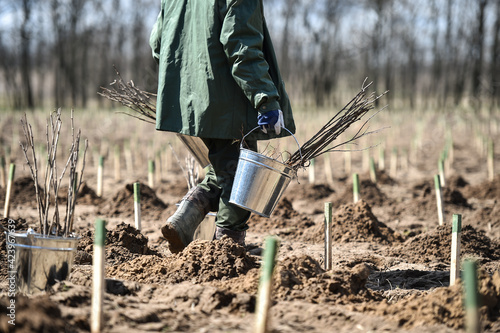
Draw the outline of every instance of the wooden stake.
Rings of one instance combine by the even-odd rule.
[[[2,156],[0,156],[0,186],[1,188],[5,188],[6,186],[6,171],[5,169],[6,165],[5,158],[2,154]]]
[[[104,168],[104,158],[103,156],[99,156],[99,160],[97,176],[97,193],[96,193],[98,197],[102,197],[103,193],[103,178]]]
[[[268,312],[270,307],[272,287],[272,279],[278,247],[278,240],[274,237],[270,236],[266,238],[261,271],[256,310],[256,320],[255,333],[264,333],[268,332],[267,328],[268,326]]]
[[[370,161],[370,175],[371,181],[375,184],[377,183],[377,179],[375,163],[373,156],[372,158],[371,156]]]
[[[325,261],[325,270],[331,270],[332,268],[332,243],[331,245],[332,237],[332,203],[330,202],[326,202],[325,205]]]
[[[315,183],[315,159],[313,159],[310,161],[309,170],[309,177],[308,177],[310,185]]]
[[[444,219],[443,197],[441,186],[440,177],[439,175],[435,175],[434,179],[436,194],[438,216],[439,226],[443,225]]]
[[[154,186],[154,178],[155,168],[155,164],[154,160],[149,160],[148,163],[148,186],[151,188],[155,187]]]
[[[325,173],[327,181],[328,184],[332,186],[334,185],[333,173],[332,166],[329,154],[324,154],[324,161]]]
[[[465,304],[465,315],[466,333],[479,333],[481,329],[479,313],[479,297],[478,292],[477,269],[477,265],[475,261],[471,260],[464,261],[464,266]]]
[[[133,184],[134,194],[134,204],[135,228],[140,231],[141,229],[141,215],[140,194],[140,184],[141,183],[137,182]]]
[[[95,239],[93,249],[93,271],[92,298],[91,321],[91,333],[101,333],[103,317],[103,304],[104,286],[105,264],[105,247],[106,231],[105,226],[106,222],[101,219],[97,219],[95,226]]]
[[[450,279],[450,286],[453,286],[458,278],[460,278],[460,250],[461,228],[461,224],[462,216],[459,214],[453,214],[452,231],[451,256]]]
[[[489,181],[493,181],[494,179],[494,144],[493,140],[490,139],[488,145],[487,167],[488,169],[488,177]]]
[[[9,217],[10,209],[10,204],[11,192],[14,179],[15,171],[15,164],[11,162],[10,166],[9,175],[7,185],[5,200],[4,211],[4,218],[8,218]]]
[[[353,202],[356,203],[359,201],[360,197],[360,188],[359,175],[356,173],[354,173],[353,176]]]

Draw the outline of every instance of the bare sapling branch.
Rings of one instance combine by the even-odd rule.
[[[285,163],[295,170],[301,167],[307,167],[311,160],[325,153],[330,152],[341,146],[354,142],[363,137],[380,131],[381,129],[373,131],[368,131],[367,124],[380,110],[366,120],[355,133],[351,138],[344,142],[337,144],[332,147],[328,148],[337,137],[345,132],[352,124],[360,120],[367,113],[374,108],[374,103],[380,98],[385,95],[387,91],[377,96],[373,92],[367,95],[367,89],[372,83],[366,84],[366,79],[362,85],[360,92],[325,124],[314,136],[301,146],[299,150],[292,154]]]
[[[24,135],[26,140],[25,144],[21,142],[21,147],[35,184],[35,189],[41,234],[59,236],[63,234],[67,238],[72,232],[72,219],[78,191],[83,181],[83,173],[85,166],[85,160],[88,143],[86,139],[80,176],[77,184],[77,165],[79,158],[80,140],[81,134],[80,129],[75,136],[73,113],[73,109],[71,112],[71,143],[69,151],[69,156],[59,175],[57,160],[58,150],[62,127],[61,110],[59,109],[51,113],[47,121],[46,128],[47,161],[43,185],[39,185],[38,167],[37,158],[35,150],[34,137],[31,125],[27,121],[26,114],[21,120]],[[66,217],[61,220],[58,200],[60,191],[65,175],[68,175],[69,181],[66,208]],[[53,208],[52,217],[49,221],[49,211]],[[31,150],[31,159],[29,156],[28,150]]]
[[[42,215],[44,211],[44,205],[42,200],[42,196],[38,183],[38,168],[37,161],[34,144],[34,138],[32,128],[27,122],[26,113],[21,120],[21,124],[25,139],[28,140],[27,141],[25,146],[21,141],[20,145],[24,155],[30,171],[32,178],[34,182],[35,192],[36,199],[38,212],[39,214],[40,230],[43,230],[42,220],[43,222]],[[28,149],[30,149],[32,154],[32,160],[31,162],[28,156]]]
[[[119,112],[146,122],[155,123],[156,115],[156,94],[144,91],[136,87],[133,81],[125,83],[117,69],[115,68],[116,73],[118,78],[109,85],[114,87],[111,89],[100,87],[101,91],[98,94],[109,99],[110,100],[118,102],[130,109],[134,111],[134,113],[123,112]]]
[[[187,171],[188,183],[188,188],[190,189],[196,186],[198,182],[199,174],[199,172],[196,164],[196,160],[193,156],[189,155],[190,156],[185,158],[185,159]]]

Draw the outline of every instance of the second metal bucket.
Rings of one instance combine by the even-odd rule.
[[[9,268],[9,277],[16,291],[26,294],[30,294],[41,291],[45,291],[57,282],[67,279],[70,273],[79,238],[80,237],[62,237],[46,236],[35,233],[27,232],[18,232],[14,233],[6,233],[7,243],[7,249],[15,252],[12,264]]]
[[[229,202],[264,217],[269,217],[275,208],[281,196],[292,179],[296,175],[295,171],[287,165],[269,157],[247,149],[241,148],[235,178],[233,184]],[[292,136],[294,135],[285,128]]]

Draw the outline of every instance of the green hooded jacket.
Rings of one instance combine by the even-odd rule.
[[[281,109],[284,115],[285,127],[294,134],[295,127],[290,104],[278,67],[274,50],[264,18],[262,0],[162,0],[160,13],[151,33],[150,40],[153,56],[159,64],[159,73],[156,118],[156,129],[205,138],[230,139],[240,139],[257,125],[257,115],[272,110]],[[273,130],[270,135],[256,129],[247,139],[268,139],[276,136]],[[287,131],[282,130],[279,137],[289,135]]]

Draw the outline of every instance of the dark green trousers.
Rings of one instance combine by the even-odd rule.
[[[221,139],[202,139],[209,150],[209,159],[212,165],[205,169],[206,174],[204,180],[197,185],[206,191],[210,202],[210,211],[217,211],[216,222],[217,226],[223,228],[236,231],[243,231],[248,229],[247,222],[251,214],[249,211],[229,203],[230,196],[238,162],[240,149],[240,141]],[[256,141],[246,141],[245,148],[257,151],[257,145]]]

